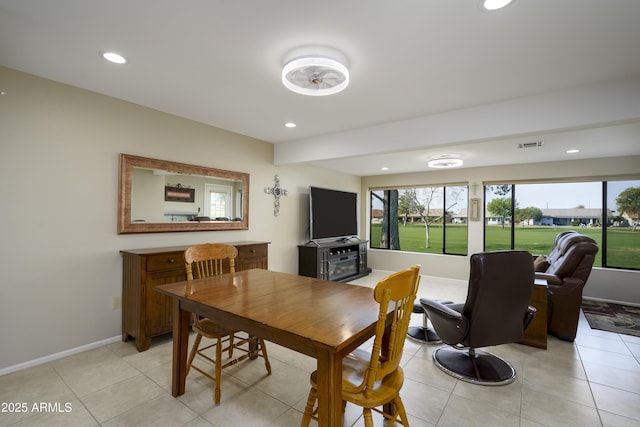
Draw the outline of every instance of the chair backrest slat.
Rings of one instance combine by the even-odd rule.
[[[187,279],[192,280],[196,278],[208,277],[225,273],[225,267],[228,263],[229,272],[235,272],[235,259],[237,256],[237,250],[234,246],[223,244],[211,243],[213,244],[205,244],[193,245],[186,250],[184,255],[185,259],[185,265],[187,272]]]

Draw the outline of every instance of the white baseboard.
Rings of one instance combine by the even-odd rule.
[[[0,369],[0,376],[21,370],[43,364],[75,354],[100,347],[109,344],[116,342],[122,339],[121,335],[117,336],[70,349],[57,353],[49,355],[19,364]]]

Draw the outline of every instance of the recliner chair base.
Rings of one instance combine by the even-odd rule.
[[[436,332],[432,328],[427,326],[428,327],[410,327],[407,333],[407,337],[414,341],[421,343],[433,345],[442,343],[440,339]]]
[[[502,359],[490,353],[477,349],[461,350],[450,347],[440,347],[433,354],[433,358],[436,366],[446,373],[460,380],[475,384],[484,385],[504,385],[512,383],[516,377],[516,373],[512,366]]]

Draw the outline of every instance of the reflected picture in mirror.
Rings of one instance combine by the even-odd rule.
[[[118,234],[133,233],[232,230],[248,230],[249,174],[124,154],[120,154],[119,202]]]

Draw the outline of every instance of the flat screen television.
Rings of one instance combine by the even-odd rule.
[[[347,239],[358,235],[357,216],[357,193],[321,188],[310,186],[310,240],[314,241],[332,239],[338,240],[343,239]]]

